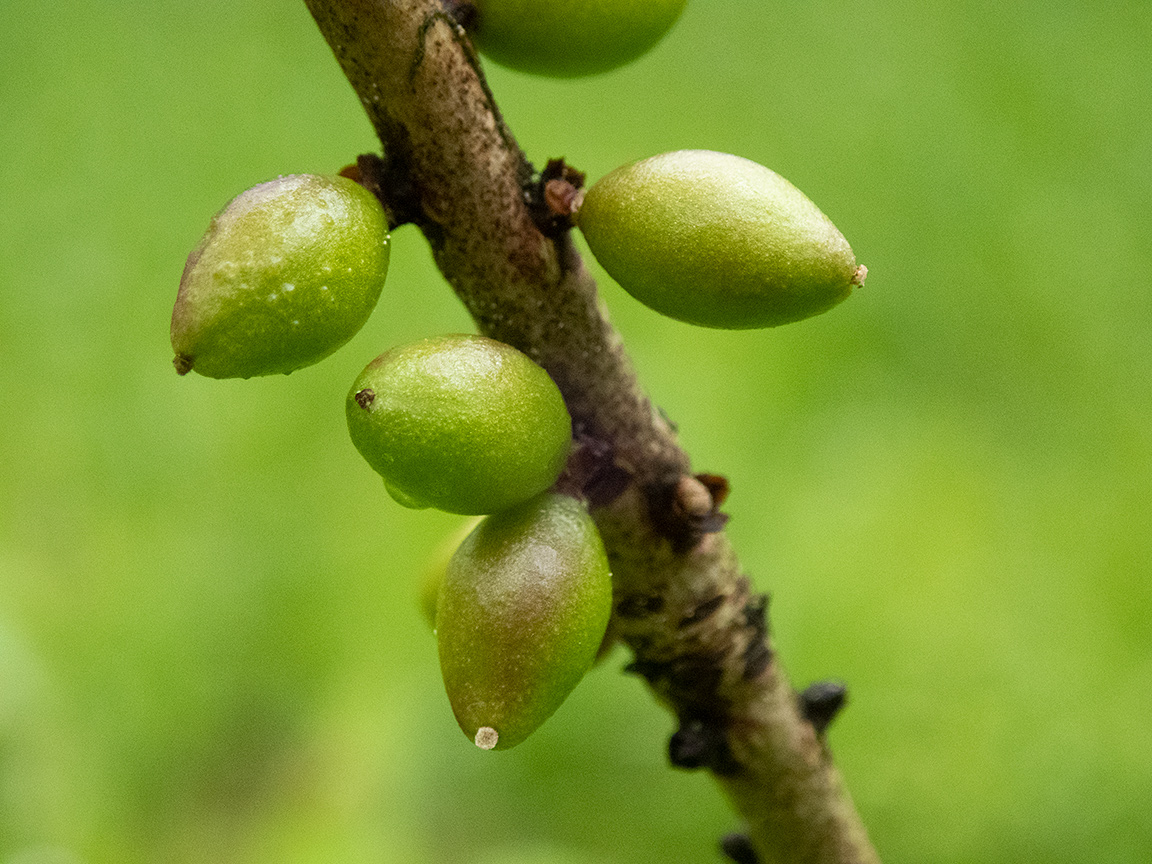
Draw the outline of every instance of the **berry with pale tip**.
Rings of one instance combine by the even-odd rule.
[[[481,749],[507,749],[522,741],[554,713],[592,665],[603,640],[611,611],[612,587],[607,557],[599,533],[582,503],[562,494],[546,493],[514,508],[487,517],[464,541],[449,563],[438,597],[436,627],[443,682],[456,718],[464,734]]]
[[[839,230],[800,190],[768,168],[738,156],[703,150],[682,150],[653,157],[619,168],[600,179],[575,201],[573,219],[582,232],[594,257],[629,294],[658,312],[681,321],[707,327],[737,329],[768,327],[794,322],[825,312],[848,297],[867,275]]]

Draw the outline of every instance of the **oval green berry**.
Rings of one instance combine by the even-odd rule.
[[[353,181],[338,176],[290,175],[259,185],[242,193],[217,214],[186,264],[172,317],[171,336],[177,371],[183,374],[191,370],[212,378],[248,377],[291,372],[325,358],[355,335],[375,307],[385,280],[389,258],[389,236],[385,213],[376,197]]]
[[[571,441],[571,420],[560,392],[546,372],[523,353],[503,343],[482,336],[448,335],[397,347],[377,357],[358,376],[347,396],[346,413],[351,440],[370,466],[383,476],[388,493],[405,507],[432,507],[455,513],[473,515],[493,513],[529,499],[553,485],[565,464]]]
[[[574,217],[597,261],[629,294],[658,312],[681,321],[707,327],[739,329],[778,326],[822,313],[845,299],[864,278],[867,269],[858,266],[849,244],[828,218],[798,189],[768,168],[738,156],[691,149],[652,157],[611,172],[588,189]]]
[[[522,741],[552,715],[592,665],[604,636],[611,610],[612,588],[608,561],[599,533],[583,505],[568,496],[546,493],[515,508],[487,517],[464,541],[449,563],[438,598],[436,625],[442,675],[452,709],[463,732],[482,749],[506,749]]]
[[[574,77],[604,72],[632,61],[651,49],[679,18],[686,0],[471,0],[476,12],[470,30],[480,50],[497,63],[523,72],[556,77]]]

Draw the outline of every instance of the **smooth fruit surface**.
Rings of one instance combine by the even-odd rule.
[[[587,192],[574,218],[596,259],[621,286],[642,303],[667,316],[699,326],[736,329],[778,326],[822,313],[845,299],[867,272],[858,266],[850,246],[830,220],[798,189],[770,169],[735,155],[692,149],[660,155],[617,169],[596,182]]]
[[[390,495],[406,507],[433,507],[450,512],[473,515],[493,513],[529,499],[553,485],[564,465],[571,442],[571,420],[558,388],[544,370],[515,348],[482,336],[456,334],[437,337],[394,348],[376,358],[359,374],[346,399],[346,413],[351,440],[371,467],[383,476]]]
[[[389,238],[386,217],[378,200],[362,186],[340,176],[290,175],[251,188],[234,199],[216,216],[186,264],[172,318],[171,335],[177,370],[182,374],[191,370],[212,378],[248,377],[290,372],[323,359],[354,336],[376,306],[388,270]]]
[[[551,716],[592,665],[603,638],[611,610],[612,587],[607,558],[598,531],[582,504],[567,496],[547,493],[515,508],[487,517],[464,541],[449,563],[438,599],[436,625],[442,676],[454,713],[463,732],[484,749],[505,749],[519,743]]]
[[[686,0],[473,0],[477,15],[470,31],[481,51],[499,64],[528,73],[558,77],[572,77],[604,72],[632,61],[651,49],[672,26],[681,14]]]

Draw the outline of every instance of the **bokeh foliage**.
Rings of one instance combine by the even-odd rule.
[[[628,160],[686,146],[731,151],[771,166],[805,190],[839,225],[871,272],[866,289],[826,316],[775,331],[715,333],[657,318],[605,279],[603,294],[655,399],[677,423],[698,468],[731,476],[731,534],[756,585],[772,592],[776,638],[796,682],[839,676],[851,685],[851,706],[830,734],[838,760],[884,858],[928,862],[1139,862],[1152,846],[1152,300],[1147,269],[1152,240],[1152,7],[1145,3],[852,0],[691,0],[680,24],[652,55],[607,78],[555,83],[492,68],[491,85],[531,159],[563,156],[595,177]],[[368,358],[403,340],[470,327],[411,227],[397,231],[386,297],[364,331],[334,358],[286,378],[235,383],[176,378],[166,325],[184,259],[214,211],[240,190],[281,173],[335,170],[375,144],[364,115],[301,3],[39,3],[5,0],[0,11],[0,862],[456,862],[484,864],[601,864],[712,860],[715,837],[736,824],[707,778],[667,770],[661,748],[673,725],[613,655],[537,735],[510,753],[478,753],[457,731],[439,682],[434,645],[416,609],[418,574],[455,518],[397,508],[346,439],[344,390]]]

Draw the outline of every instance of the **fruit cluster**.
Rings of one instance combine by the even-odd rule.
[[[372,361],[356,379],[345,400],[348,428],[355,447],[384,480],[391,497],[407,507],[433,507],[461,514],[488,514],[461,543],[437,581],[434,623],[444,684],[459,725],[478,747],[504,749],[522,741],[555,711],[591,666],[606,631],[611,608],[612,585],[605,549],[585,506],[573,498],[549,491],[565,466],[572,438],[571,420],[560,392],[547,373],[517,349],[482,336],[447,335],[391,349]]]
[[[444,570],[434,606],[443,680],[461,729],[482,749],[507,748],[521,741],[553,713],[590,667],[603,640],[611,609],[612,586],[606,552],[584,504],[554,490],[569,455],[573,425],[563,398],[547,372],[515,348],[480,335],[447,335],[390,349],[366,365],[345,400],[350,439],[400,505],[486,516],[461,543]],[[808,198],[776,173],[745,158],[692,149],[652,157],[613,171],[583,192],[570,184],[558,214],[583,233],[594,256],[630,294],[657,311],[690,324],[722,328],[770,327],[820,314],[846,298],[865,277],[844,237]],[[361,328],[379,299],[387,271],[390,239],[387,214],[373,193],[344,176],[290,175],[242,192],[216,216],[185,266],[170,326],[176,370],[220,378],[289,373],[330,355]],[[628,62],[654,45],[679,16],[685,0],[456,0],[455,12],[471,9],[468,26],[480,49],[500,62],[542,74],[591,74]]]

